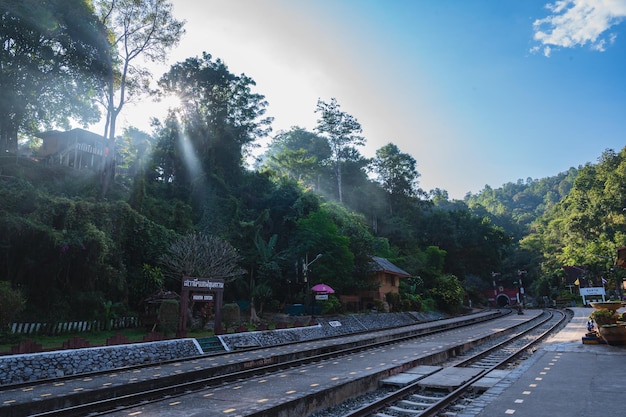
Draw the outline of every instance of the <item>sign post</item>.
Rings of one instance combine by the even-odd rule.
[[[213,300],[213,295],[205,293],[214,293],[216,298],[214,306],[215,310],[214,319],[214,330],[216,334],[220,334],[222,330],[221,324],[222,320],[222,312],[224,281],[221,279],[215,279],[191,277],[183,277],[182,284],[179,322],[178,331],[178,337],[186,337],[187,313],[190,296],[190,290],[194,300],[201,301],[208,301]]]
[[[587,305],[587,302],[586,297],[593,296],[600,296],[602,297],[602,301],[605,301],[605,291],[604,287],[589,287],[585,288],[580,288],[580,295],[582,296],[583,304],[583,305]]]

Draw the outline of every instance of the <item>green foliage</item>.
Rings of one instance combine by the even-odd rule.
[[[330,176],[326,162],[330,157],[331,151],[327,140],[313,133],[299,127],[295,127],[285,132],[279,132],[271,141],[260,165],[259,169],[263,171],[269,170],[280,176],[294,180],[321,193],[320,180]]]
[[[241,321],[241,314],[239,305],[236,303],[228,303],[223,305],[222,310],[222,319],[224,323],[226,329],[230,328],[235,324]]]
[[[524,246],[542,255],[542,272],[547,275],[564,265],[583,266],[593,280],[602,275],[606,274],[615,262],[617,248],[626,245],[626,217],[623,211],[626,201],[626,149],[618,153],[608,150],[603,153],[597,165],[588,164],[578,169],[578,174],[570,191],[564,199],[539,218],[532,233],[521,242]]]
[[[270,301],[272,297],[273,292],[270,286],[265,284],[261,284],[255,286],[252,294],[255,304],[259,309],[259,314],[262,314],[264,305]]]
[[[431,312],[439,310],[438,309],[438,305],[436,300],[432,298],[428,297],[423,299],[422,304],[422,309],[421,311],[427,312]]]
[[[567,196],[573,184],[578,172],[574,167],[567,171],[554,176],[536,180],[529,178],[524,181],[520,179],[515,183],[507,183],[497,190],[487,186],[478,194],[467,196],[466,201],[467,205],[478,214],[482,211],[488,213],[493,223],[503,228],[508,233],[512,234],[519,239],[528,233],[531,223],[539,217],[550,210],[558,203]]]
[[[136,306],[140,305],[143,300],[149,296],[164,288],[165,284],[165,277],[160,267],[144,264],[140,272],[136,273],[129,273],[128,280],[129,282],[128,287],[130,305]]]
[[[334,165],[338,191],[338,201],[343,203],[342,171],[344,163],[348,160],[355,160],[356,146],[360,146],[365,144],[365,138],[359,135],[362,131],[360,123],[351,115],[340,110],[340,106],[337,102],[335,98],[331,98],[330,104],[318,99],[316,112],[320,113],[316,129],[323,137],[327,138],[331,152],[331,159]]]
[[[158,326],[162,333],[166,335],[170,335],[176,333],[178,326],[180,314],[180,309],[178,300],[169,299],[162,301],[158,311]]]
[[[71,117],[85,123],[94,123],[99,115],[96,106],[95,95],[102,83],[103,76],[111,61],[106,58],[109,49],[104,28],[98,20],[88,2],[81,0],[52,0],[43,2],[38,0],[8,0],[0,3],[0,36],[2,40],[0,50],[0,76],[3,98],[0,102],[0,153],[11,152],[16,153],[18,149],[18,135],[31,134],[55,126],[69,127]],[[24,75],[28,74],[28,82],[24,82]]]
[[[562,265],[584,265],[592,278],[606,275],[616,296],[621,274],[606,270],[614,264],[616,248],[626,244],[625,152],[606,151],[597,163],[540,180],[522,180],[466,197],[463,201],[449,201],[446,190],[432,190],[429,200],[417,186],[417,161],[391,143],[378,150],[375,160],[364,159],[355,148],[365,143],[358,120],[342,111],[336,101],[318,101],[316,134],[297,127],[275,136],[258,173],[245,169],[244,162],[257,139],[269,134],[271,119],[265,115],[267,104],[263,95],[253,92],[254,81],[243,74],[234,76],[223,62],[206,54],[177,63],[160,79],[161,93],[182,96],[182,105],[162,121],[155,121],[153,136],[131,128],[114,141],[122,170],[104,201],[96,191],[102,173],[79,172],[60,167],[45,167],[25,158],[0,158],[0,250],[0,277],[13,283],[29,301],[21,317],[67,319],[97,316],[109,300],[124,310],[137,308],[141,300],[158,289],[179,290],[179,283],[165,276],[197,275],[226,276],[198,260],[224,260],[224,256],[208,256],[206,241],[172,250],[172,245],[193,236],[208,236],[227,247],[231,266],[225,298],[252,300],[260,307],[303,300],[307,287],[302,279],[302,260],[323,254],[309,269],[310,284],[325,282],[343,295],[371,289],[368,280],[370,255],[382,255],[410,273],[413,278],[402,281],[399,296],[388,295],[394,311],[443,308],[452,313],[466,296],[477,301],[494,271],[512,282],[523,269],[526,289],[538,296],[557,294],[563,287]],[[94,38],[102,29],[85,2],[70,1],[34,2],[3,2],[4,74],[36,74],[32,88],[44,87],[56,104],[71,102],[68,112],[35,100],[29,86],[18,86],[11,77],[5,79],[9,106],[22,93],[30,108],[18,128],[0,117],[0,130],[12,133],[1,138],[10,147],[17,131],[26,132],[80,114],[91,117],[90,94],[75,94],[102,83],[102,71],[94,77],[75,77],[77,69],[106,57],[112,66],[101,67],[109,84],[108,133],[113,138],[117,113],[124,103],[112,99],[116,93],[140,94],[147,84],[141,82],[148,73],[133,64],[129,74],[117,73],[131,56],[109,44],[104,51]],[[182,23],[173,18],[171,4],[167,0],[137,1],[96,2],[96,10],[113,36],[102,39],[132,40],[133,51],[160,61],[182,33]],[[41,60],[59,65],[53,81],[72,79],[66,91],[28,68]],[[136,32],[120,23],[128,16],[145,24]],[[165,25],[155,39],[149,27],[160,19]],[[63,50],[85,53],[85,56],[63,56]],[[162,256],[179,260],[165,268]],[[18,48],[34,45],[31,55]],[[112,15],[103,14],[106,6],[113,6]],[[77,39],[86,41],[79,52]],[[378,183],[367,174],[376,173]]]
[[[0,281],[0,333],[8,329],[8,326],[13,320],[24,306],[26,302],[20,291],[12,288],[10,283],[6,281]]]
[[[341,303],[337,297],[331,294],[330,293],[327,300],[316,300],[316,304],[320,306],[321,310],[321,314],[335,314],[341,312],[342,307]]]
[[[23,178],[0,182],[0,210],[7,221],[0,223],[0,245],[4,253],[0,260],[0,269],[6,277],[21,287],[29,302],[24,312],[24,319],[39,320],[43,317],[62,320],[93,318],[104,300],[122,301],[130,288],[137,288],[136,278],[141,276],[144,263],[156,264],[172,232],[139,215],[123,202],[99,202],[89,198],[69,197],[54,194],[64,189],[62,183],[72,185],[74,178],[66,168],[67,180],[55,175],[45,176],[51,170],[35,165],[25,167]],[[141,299],[141,294],[133,292],[132,303]]]
[[[615,324],[618,318],[618,316],[616,312],[612,310],[604,309],[596,309],[590,313],[589,317],[599,326],[610,324]]]
[[[389,305],[390,311],[393,312],[397,312],[402,311],[402,306],[401,297],[399,293],[391,293],[391,292],[385,294],[385,300]]]
[[[430,288],[429,293],[436,302],[439,310],[450,313],[455,313],[459,311],[461,307],[464,295],[464,291],[462,286],[456,276],[452,275],[444,275],[436,279],[434,286]]]
[[[396,145],[390,143],[376,151],[376,157],[372,163],[373,168],[379,182],[388,195],[388,201],[389,213],[392,215],[397,212],[401,205],[409,203],[410,199],[417,195],[417,187],[419,175],[416,168],[416,160],[408,154],[402,153]]]
[[[328,212],[324,208],[296,221],[297,227],[293,236],[292,247],[296,255],[302,256],[306,254],[323,254],[322,258],[311,267],[310,278],[312,282],[322,282],[326,283],[336,290],[341,292],[348,291],[355,286],[352,274],[354,267],[354,255],[349,248],[350,239],[346,236],[339,233],[338,227],[332,220]]]
[[[203,176],[212,181],[216,180],[228,183],[240,178],[243,152],[254,139],[266,135],[272,118],[263,117],[267,103],[262,95],[251,92],[254,80],[244,75],[236,76],[229,72],[228,67],[219,59],[213,61],[211,54],[203,53],[201,58],[189,58],[182,62],[174,64],[169,71],[159,81],[159,85],[166,93],[175,94],[180,97],[184,111],[181,116],[185,134],[179,134],[177,138],[184,150],[180,157],[187,158],[188,167],[192,171],[190,179],[193,182]],[[192,153],[202,157],[189,166]],[[201,102],[201,106],[196,105]]]
[[[119,317],[119,310],[123,307],[121,303],[115,303],[110,300],[108,300],[102,303],[102,317],[101,317],[104,322],[105,326],[105,330],[111,330],[112,320]]]

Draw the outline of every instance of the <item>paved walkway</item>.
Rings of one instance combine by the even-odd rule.
[[[572,308],[575,315],[569,324],[555,336],[547,340],[535,354],[521,366],[487,392],[463,417],[503,417],[507,416],[524,417],[583,417],[626,416],[626,346],[613,346],[602,344],[582,344],[582,338],[586,332],[588,316],[592,309],[586,308]]]

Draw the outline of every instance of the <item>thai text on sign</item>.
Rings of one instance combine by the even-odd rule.
[[[183,287],[192,288],[215,289],[224,289],[224,281],[211,281],[208,279],[201,279],[195,278],[193,279],[183,279]]]

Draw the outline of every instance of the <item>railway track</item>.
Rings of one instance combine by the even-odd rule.
[[[409,329],[381,338],[372,333],[366,341],[358,343],[338,340],[311,354],[306,353],[306,347],[299,348],[300,355],[279,355],[271,356],[272,349],[263,349],[254,357],[258,359],[244,361],[238,364],[232,363],[220,370],[213,367],[210,371],[204,366],[195,366],[193,372],[186,372],[166,378],[156,384],[150,382],[150,377],[145,376],[131,384],[123,384],[117,387],[108,387],[84,392],[71,400],[65,399],[43,406],[42,401],[20,407],[0,407],[0,416],[20,417],[25,416],[72,416],[129,415],[139,409],[148,411],[153,405],[157,408],[160,403],[177,404],[186,403],[189,396],[200,396],[206,399],[212,397],[207,392],[213,390],[227,391],[231,387],[245,386],[246,381],[263,381],[277,375],[278,380],[284,376],[306,371],[305,367],[314,368],[329,367],[340,358],[348,358],[367,355],[376,350],[387,350],[404,343],[418,343],[414,340],[424,340],[461,331],[475,320],[466,322],[459,322],[456,326],[439,325],[435,323],[428,329],[415,330]],[[234,415],[271,416],[292,415],[285,407],[287,401],[283,399],[280,411],[274,410],[268,406],[261,409]],[[462,349],[457,347],[447,348],[446,356],[454,356],[458,359]],[[520,333],[525,323],[506,330],[507,334]],[[297,407],[296,402],[307,400],[305,395],[304,399],[289,401],[293,407]],[[145,411],[149,415],[161,415],[155,412]],[[128,371],[141,373],[143,368]],[[200,363],[207,358],[190,361]],[[386,374],[394,373],[394,370],[384,370]],[[33,384],[22,389],[34,389]],[[71,385],[73,380],[61,383]],[[86,379],[92,378],[88,375],[80,377]],[[486,336],[483,342],[492,338]],[[214,415],[225,415],[218,412]],[[163,415],[171,415],[171,411]],[[154,372],[154,366],[149,372]]]
[[[460,414],[486,389],[475,384],[494,370],[515,366],[521,356],[525,355],[550,334],[560,327],[569,318],[564,311],[551,311],[537,323],[522,328],[508,339],[466,354],[464,358],[455,358],[445,363],[441,371],[436,372],[350,412],[341,415],[345,417],[386,417],[409,416],[429,417],[438,416],[446,417]],[[436,379],[437,372],[455,368],[451,374],[466,375],[466,379],[450,392],[450,385],[445,387],[437,386]],[[475,370],[468,373],[462,370]]]

